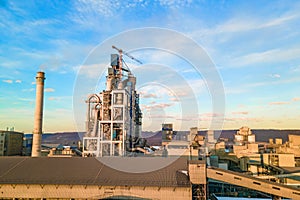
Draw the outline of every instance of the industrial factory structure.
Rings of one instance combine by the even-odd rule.
[[[136,78],[125,64],[123,61],[123,51],[113,46],[113,48],[117,49],[120,54],[111,54],[111,67],[108,67],[106,79],[106,90],[104,90],[98,94],[91,94],[87,100],[87,110],[86,133],[85,137],[83,139],[83,156],[94,156],[98,157],[109,156],[124,156],[132,152],[144,152],[145,140],[140,137],[141,133],[142,115],[139,105],[139,95],[136,90]],[[125,52],[124,55],[130,55]]]
[[[255,136],[249,127],[244,126],[240,128],[234,136],[234,138],[233,153],[239,158],[245,156],[250,155],[254,153],[258,153],[258,143],[256,143]]]
[[[260,143],[256,142],[255,135],[249,127],[241,127],[234,136],[231,150],[228,150],[228,142],[215,139],[215,130],[207,130],[206,134],[200,135],[197,127],[191,128],[188,134],[180,136],[173,128],[173,124],[167,123],[162,124],[161,137],[161,148],[150,147],[145,139],[141,137],[142,114],[139,104],[139,95],[136,89],[136,78],[123,60],[123,54],[140,63],[142,63],[119,48],[113,46],[119,54],[112,54],[110,65],[107,70],[106,83],[106,89],[98,93],[89,95],[86,101],[87,107],[86,130],[82,143],[82,153],[77,148],[76,155],[82,155],[77,158],[69,146],[61,148],[52,148],[47,153],[47,157],[43,157],[41,141],[42,137],[44,88],[45,72],[38,72],[36,78],[36,102],[31,156],[36,158],[30,158],[27,151],[23,154],[29,157],[4,157],[0,158],[0,199],[23,198],[64,199],[204,199],[214,199],[214,194],[239,195],[237,187],[243,187],[249,196],[262,196],[274,199],[288,198],[293,199],[300,199],[300,181],[283,172],[292,170],[294,176],[299,172],[294,169],[296,165],[296,157],[300,159],[300,136],[294,135],[289,135],[289,142],[283,145],[279,138],[264,145],[264,152],[260,152]],[[0,155],[19,155],[22,151],[22,141],[19,145],[20,138],[24,134],[12,131],[0,131]],[[104,163],[108,160],[141,171],[127,172],[118,170]],[[31,137],[24,137],[23,146],[31,146]],[[154,169],[146,172],[141,170],[146,166]],[[136,156],[139,152],[143,157]]]

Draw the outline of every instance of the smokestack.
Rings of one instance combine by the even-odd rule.
[[[40,157],[41,155],[41,146],[42,132],[43,112],[43,103],[44,91],[44,87],[45,73],[43,72],[37,72],[36,81],[36,105],[35,109],[34,126],[33,134],[32,149],[32,157]]]

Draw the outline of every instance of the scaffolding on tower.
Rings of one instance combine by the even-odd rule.
[[[122,50],[114,46],[111,47],[117,50],[119,54],[111,54],[111,66],[107,68],[106,85],[106,89],[99,93],[89,95],[86,101],[87,107],[86,133],[83,139],[83,156],[103,157],[104,156],[126,156],[130,155],[134,152],[141,152],[146,154],[147,152],[144,147],[146,146],[146,140],[139,137],[141,136],[142,114],[139,104],[139,95],[136,90],[136,78],[132,73],[129,68],[125,68],[123,57],[125,55],[141,64],[143,63]]]

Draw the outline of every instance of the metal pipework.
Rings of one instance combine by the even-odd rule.
[[[40,157],[41,155],[41,145],[42,133],[43,113],[43,105],[44,91],[44,87],[45,73],[43,72],[37,72],[36,81],[36,104],[35,108],[34,127],[33,133],[32,152],[32,157]]]

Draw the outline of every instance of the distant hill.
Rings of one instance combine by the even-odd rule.
[[[59,133],[47,133],[43,134],[42,139],[42,144],[59,144],[71,146],[77,146],[78,141],[82,141],[82,138],[84,134],[83,132],[61,132]],[[256,135],[256,141],[263,142],[268,142],[270,138],[281,138],[284,144],[288,139],[288,135],[291,134],[296,135],[300,135],[300,130],[287,130],[265,129],[252,129],[252,133]],[[160,131],[153,132],[149,131],[142,132],[142,137],[146,138],[149,145],[154,146],[160,146],[162,139],[162,132]],[[222,131],[216,131],[220,138],[227,138],[231,141],[233,141],[237,130],[224,130]],[[185,140],[189,134],[189,131],[175,131],[175,138],[179,140]],[[205,135],[207,131],[198,131],[198,135]]]
[[[62,132],[58,133],[46,133],[42,135],[42,143],[45,144],[60,144],[68,146],[77,146],[78,142],[78,141],[82,141],[83,132]]]

